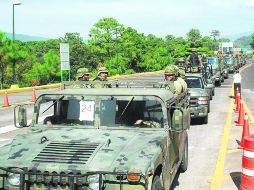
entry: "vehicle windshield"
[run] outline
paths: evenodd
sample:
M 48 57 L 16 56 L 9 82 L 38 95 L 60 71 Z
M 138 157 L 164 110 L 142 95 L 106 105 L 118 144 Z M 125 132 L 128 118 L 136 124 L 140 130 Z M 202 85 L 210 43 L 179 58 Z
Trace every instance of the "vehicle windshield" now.
M 213 69 L 214 68 L 218 67 L 218 59 L 214 58 L 208 58 L 208 63 L 212 65 Z
M 62 125 L 65 126 L 73 125 L 88 126 L 92 126 L 119 127 L 133 127 L 156 128 L 163 128 L 163 115 L 162 106 L 158 98 L 154 97 L 150 98 L 138 97 L 131 96 L 125 97 L 100 96 L 86 97 L 67 97 L 63 96 L 55 97 L 46 96 L 39 102 L 37 114 L 38 116 L 36 122 L 38 124 L 42 124 L 46 126 Z
M 230 57 L 225 57 L 224 60 L 226 63 L 227 64 L 232 64 L 233 62 L 232 58 Z
M 187 88 L 202 88 L 202 90 L 204 86 L 203 85 L 202 79 L 199 77 L 187 76 L 185 77 L 185 81 L 187 84 Z

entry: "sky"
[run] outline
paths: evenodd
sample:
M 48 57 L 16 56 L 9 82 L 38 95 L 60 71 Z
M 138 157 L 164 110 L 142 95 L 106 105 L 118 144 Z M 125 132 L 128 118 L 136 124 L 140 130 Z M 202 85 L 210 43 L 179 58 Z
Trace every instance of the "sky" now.
M 254 31 L 254 0 L 21 0 L 22 5 L 15 6 L 15 33 L 24 34 L 49 38 L 56 38 L 63 37 L 66 32 L 79 32 L 84 39 L 88 38 L 89 31 L 98 20 L 105 17 L 113 17 L 126 27 L 131 27 L 137 29 L 139 33 L 152 34 L 160 37 L 164 37 L 168 34 L 179 36 L 184 36 L 192 28 L 196 28 L 200 30 L 203 35 L 209 35 L 211 30 L 216 29 L 220 31 L 222 36 L 241 33 L 245 32 Z M 12 33 L 12 4 L 13 0 L 0 0 L 0 30 L 6 32 Z

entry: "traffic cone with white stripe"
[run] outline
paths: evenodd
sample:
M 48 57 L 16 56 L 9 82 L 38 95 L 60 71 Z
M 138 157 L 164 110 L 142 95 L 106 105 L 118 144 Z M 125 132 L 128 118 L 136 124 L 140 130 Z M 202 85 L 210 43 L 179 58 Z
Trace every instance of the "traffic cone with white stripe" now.
M 244 111 L 243 100 L 239 100 L 241 101 L 240 106 L 238 120 L 237 122 L 237 126 L 243 126 L 244 124 Z
M 7 107 L 11 106 L 10 105 L 8 99 L 8 95 L 7 91 L 5 91 L 4 98 L 4 105 L 2 106 Z
M 243 148 L 243 141 L 246 136 L 250 135 L 249 125 L 248 116 L 249 115 L 245 114 L 244 122 L 242 134 L 242 138 L 240 144 L 238 148 L 241 149 Z
M 254 190 L 254 134 L 248 136 L 246 136 L 243 141 L 243 148 L 242 165 L 242 176 L 241 181 L 240 190 Z
M 33 88 L 32 97 L 32 102 L 35 102 L 36 101 L 36 97 L 35 88 Z

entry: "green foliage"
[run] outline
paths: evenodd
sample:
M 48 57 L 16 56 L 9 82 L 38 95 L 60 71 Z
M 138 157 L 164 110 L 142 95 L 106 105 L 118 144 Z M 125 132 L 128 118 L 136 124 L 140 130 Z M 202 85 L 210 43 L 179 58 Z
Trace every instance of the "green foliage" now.
M 201 46 L 201 42 L 202 38 L 200 31 L 197 29 L 191 29 L 187 34 L 187 41 L 190 45 L 190 47 L 194 47 L 196 48 Z
M 24 42 L 16 41 L 12 44 L 11 40 L 4 33 L 0 32 L 0 65 L 1 87 L 6 87 L 12 84 L 12 63 L 16 62 L 16 77 L 21 86 L 29 86 L 40 83 L 41 85 L 60 81 L 59 43 L 69 43 L 70 47 L 70 55 L 71 79 L 75 79 L 76 72 L 79 68 L 84 67 L 88 68 L 92 77 L 96 76 L 98 66 L 107 66 L 110 75 L 129 74 L 140 72 L 154 71 L 164 69 L 168 64 L 172 64 L 177 59 L 187 57 L 190 53 L 190 49 L 194 47 L 199 51 L 209 56 L 213 55 L 213 51 L 217 50 L 220 42 L 228 39 L 216 39 L 219 35 L 219 31 L 215 31 L 212 35 L 214 39 L 208 36 L 202 36 L 198 29 L 191 29 L 187 34 L 187 38 L 180 37 L 176 37 L 172 35 L 167 35 L 164 39 L 151 34 L 147 35 L 140 33 L 135 29 L 130 27 L 125 27 L 113 18 L 103 18 L 93 25 L 89 33 L 89 38 L 86 44 L 78 32 L 70 33 L 66 33 L 65 36 L 59 39 L 52 39 L 44 41 L 34 41 Z M 65 76 L 68 72 L 63 72 Z
M 238 48 L 250 48 L 251 46 L 250 47 L 251 40 L 251 36 L 244 36 L 242 37 L 241 37 L 235 40 L 234 42 L 234 46 Z
M 52 50 L 49 51 L 49 52 L 44 55 L 44 62 L 43 64 L 37 63 L 34 64 L 31 70 L 28 71 L 24 76 L 24 83 L 28 85 L 32 85 L 32 81 L 39 81 L 41 85 L 55 82 L 59 82 L 60 80 L 60 70 L 59 57 L 57 53 L 56 53 Z
M 250 45 L 253 50 L 254 48 L 254 32 L 251 36 L 251 40 Z

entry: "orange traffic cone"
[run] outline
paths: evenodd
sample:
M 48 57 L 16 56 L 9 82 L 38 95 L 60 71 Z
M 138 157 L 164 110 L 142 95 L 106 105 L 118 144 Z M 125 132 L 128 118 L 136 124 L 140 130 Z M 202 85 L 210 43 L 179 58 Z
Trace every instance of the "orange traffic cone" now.
M 241 98 L 240 97 L 240 93 L 237 94 L 236 107 L 235 112 L 238 113 L 240 108 Z
M 248 115 L 246 114 L 245 113 L 244 122 L 242 134 L 242 138 L 240 144 L 238 148 L 241 149 L 243 148 L 243 141 L 246 136 L 250 135 L 249 124 L 248 119 Z
M 32 97 L 32 102 L 35 102 L 36 101 L 36 97 L 35 88 L 33 88 Z
M 9 107 L 10 105 L 8 100 L 8 96 L 7 91 L 5 91 L 4 100 L 4 105 L 2 106 L 6 107 Z
M 243 126 L 244 124 L 244 111 L 243 100 L 241 100 L 240 106 L 238 119 L 237 124 L 237 126 Z

